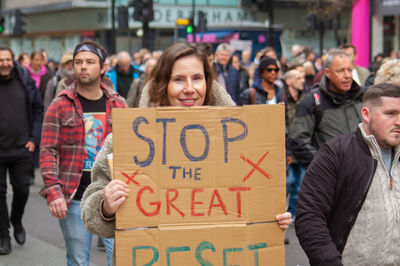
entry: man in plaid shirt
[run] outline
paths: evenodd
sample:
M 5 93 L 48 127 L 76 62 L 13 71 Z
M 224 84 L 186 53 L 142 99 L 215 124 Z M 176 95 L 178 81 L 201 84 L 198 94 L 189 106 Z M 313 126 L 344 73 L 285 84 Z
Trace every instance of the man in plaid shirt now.
M 104 61 L 106 57 L 106 51 L 97 43 L 90 41 L 85 41 L 76 46 L 73 57 L 73 64 L 76 81 L 69 87 L 61 92 L 52 102 L 45 116 L 43 125 L 40 160 L 44 186 L 40 193 L 47 201 L 51 215 L 59 219 L 61 230 L 64 236 L 67 252 L 67 265 L 89 265 L 92 235 L 85 229 L 80 217 L 80 201 L 84 191 L 91 181 L 91 168 L 96 156 L 102 145 L 107 134 L 112 131 L 111 114 L 111 109 L 127 107 L 126 101 L 111 89 L 101 83 L 101 79 L 105 72 Z M 113 239 L 103 239 L 107 253 L 108 264 L 111 265 Z

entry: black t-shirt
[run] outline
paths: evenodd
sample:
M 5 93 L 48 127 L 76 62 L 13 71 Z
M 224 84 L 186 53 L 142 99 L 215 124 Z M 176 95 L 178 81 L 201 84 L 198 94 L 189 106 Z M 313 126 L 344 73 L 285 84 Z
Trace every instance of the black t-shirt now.
M 106 95 L 97 100 L 90 100 L 85 98 L 78 93 L 78 99 L 82 107 L 84 115 L 85 127 L 85 154 L 84 167 L 80 183 L 77 192 L 74 197 L 74 200 L 81 200 L 83 194 L 87 187 L 91 182 L 91 170 L 95 159 L 98 153 L 102 146 L 105 139 L 106 127 Z
M 22 83 L 12 74 L 12 78 L 7 80 L 0 80 L 0 156 L 11 156 L 20 154 L 26 151 L 25 146 L 29 139 L 29 122 L 26 107 L 26 95 Z

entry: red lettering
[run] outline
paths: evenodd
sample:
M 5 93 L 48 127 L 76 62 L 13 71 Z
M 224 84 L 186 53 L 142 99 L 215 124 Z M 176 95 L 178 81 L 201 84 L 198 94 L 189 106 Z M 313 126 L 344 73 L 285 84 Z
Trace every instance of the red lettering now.
M 205 190 L 203 189 L 194 189 L 192 190 L 191 205 L 191 215 L 194 216 L 204 216 L 204 213 L 195 213 L 195 209 L 194 211 L 195 205 L 201 205 L 204 203 L 202 202 L 196 202 L 195 199 L 195 193 L 198 192 L 202 192 Z
M 228 189 L 230 190 L 228 191 L 238 192 L 236 193 L 237 203 L 237 217 L 240 218 L 241 216 L 241 192 L 244 191 L 251 190 L 251 188 L 249 187 L 232 187 Z
M 214 207 L 221 207 L 225 215 L 228 215 L 228 213 L 226 209 L 226 207 L 223 201 L 222 200 L 220 195 L 217 189 L 214 189 L 214 192 L 213 192 L 210 204 L 208 211 L 208 215 L 209 217 L 211 213 L 211 209 Z M 214 204 L 214 199 L 217 198 L 219 203 L 218 204 Z
M 176 207 L 172 202 L 176 200 L 178 198 L 179 194 L 178 190 L 174 189 L 168 189 L 166 193 L 166 199 L 167 211 L 167 215 L 171 215 L 171 209 L 170 207 L 174 208 L 183 218 L 186 215 Z M 172 199 L 170 199 L 170 192 L 171 192 L 175 193 Z
M 157 215 L 159 213 L 161 205 L 161 203 L 160 201 L 150 202 L 149 205 L 155 205 L 156 207 L 156 209 L 152 212 L 148 212 L 145 210 L 144 209 L 141 202 L 142 194 L 147 190 L 149 190 L 151 194 L 154 194 L 154 192 L 152 188 L 148 186 L 145 186 L 139 190 L 137 196 L 136 201 L 138 208 L 144 215 L 149 217 Z

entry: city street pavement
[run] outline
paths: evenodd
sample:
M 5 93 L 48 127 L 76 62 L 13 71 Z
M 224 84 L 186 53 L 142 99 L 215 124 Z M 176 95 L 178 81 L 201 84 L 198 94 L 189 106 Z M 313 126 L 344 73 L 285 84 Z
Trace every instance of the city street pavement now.
M 12 240 L 12 251 L 10 255 L 0 256 L 0 266 L 51 266 L 66 265 L 64 240 L 58 224 L 58 220 L 50 215 L 45 200 L 38 194 L 43 184 L 39 169 L 35 171 L 36 176 L 34 185 L 31 186 L 31 193 L 25 211 L 23 222 L 27 235 L 26 243 L 22 246 L 18 245 L 13 238 L 13 230 L 11 227 L 10 232 Z M 309 265 L 306 257 L 298 242 L 293 226 L 291 226 L 287 232 L 287 236 L 289 239 L 289 244 L 285 246 L 285 252 L 286 266 L 305 266 Z M 93 237 L 92 250 L 90 265 L 97 266 L 101 266 L 106 265 L 106 255 L 104 251 L 97 248 L 97 237 Z M 8 183 L 8 204 L 10 207 L 11 201 L 11 187 Z
M 21 246 L 16 243 L 13 237 L 13 227 L 10 228 L 10 234 L 12 241 L 12 252 L 8 255 L 0 256 L 0 266 L 58 266 L 66 265 L 66 260 L 65 245 L 59 225 L 58 220 L 50 215 L 45 199 L 38 194 L 43 185 L 42 178 L 39 169 L 35 169 L 35 183 L 31 187 L 30 194 L 23 218 L 23 224 L 27 234 L 26 243 Z M 107 265 L 106 252 L 97 248 L 97 237 L 93 237 L 90 265 L 97 266 L 102 266 Z M 7 197 L 8 205 L 11 206 L 12 188 L 8 183 L 8 192 Z

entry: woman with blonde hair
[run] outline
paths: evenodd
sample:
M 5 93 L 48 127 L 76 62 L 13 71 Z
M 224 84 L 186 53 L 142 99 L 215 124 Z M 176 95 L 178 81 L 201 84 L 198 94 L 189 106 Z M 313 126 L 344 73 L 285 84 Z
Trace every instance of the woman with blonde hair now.
M 374 81 L 374 85 L 382 83 L 390 83 L 398 85 L 400 85 L 400 59 L 396 59 L 386 58 L 382 63 L 376 74 L 375 80 Z

